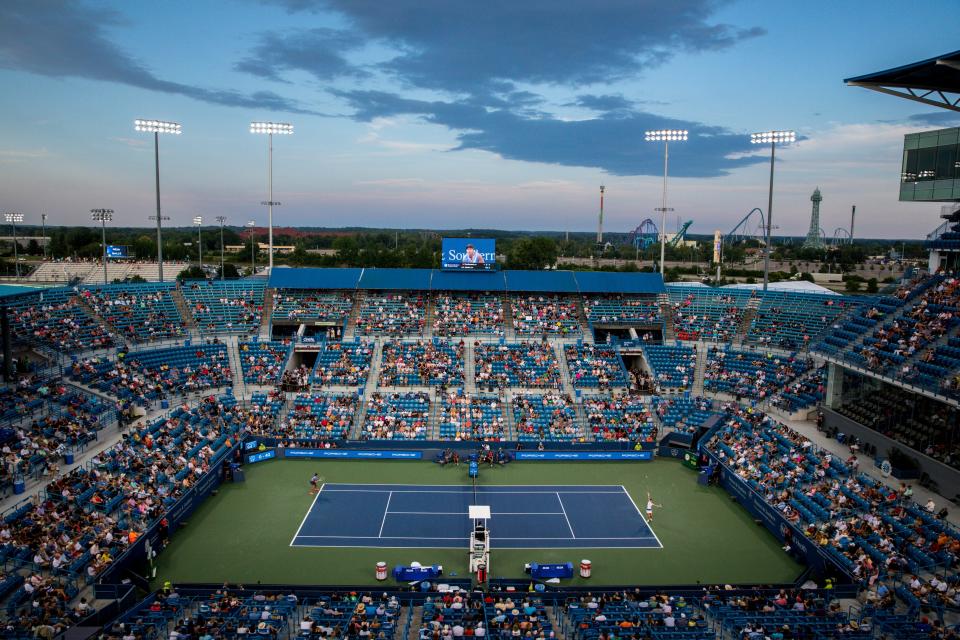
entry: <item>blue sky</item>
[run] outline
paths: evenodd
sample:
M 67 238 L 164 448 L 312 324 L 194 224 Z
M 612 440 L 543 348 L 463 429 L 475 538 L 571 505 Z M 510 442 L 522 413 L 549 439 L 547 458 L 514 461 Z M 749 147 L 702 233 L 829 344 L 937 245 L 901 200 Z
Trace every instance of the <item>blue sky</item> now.
M 751 130 L 795 128 L 803 140 L 779 154 L 774 212 L 779 233 L 803 234 L 809 224 L 809 195 L 818 185 L 823 193 L 822 224 L 828 235 L 848 222 L 850 205 L 858 206 L 857 233 L 862 236 L 916 239 L 938 225 L 939 206 L 896 201 L 903 133 L 960 123 L 960 115 L 843 85 L 842 79 L 960 49 L 955 0 L 926 2 L 922 11 L 904 11 L 902 3 L 793 2 L 488 0 L 482 3 L 445 0 L 273 0 L 129 2 L 62 2 L 54 0 L 7 0 L 0 4 L 0 77 L 6 90 L 0 105 L 0 203 L 36 222 L 46 212 L 53 223 L 83 224 L 91 207 L 113 207 L 117 224 L 146 226 L 153 207 L 153 141 L 132 129 L 135 117 L 173 120 L 183 124 L 183 135 L 161 137 L 161 179 L 164 214 L 185 225 L 196 215 L 266 222 L 266 138 L 247 133 L 250 120 L 291 121 L 297 132 L 275 139 L 275 224 L 286 225 L 589 230 L 595 228 L 599 184 L 606 184 L 606 229 L 631 230 L 660 206 L 662 146 L 642 140 L 644 129 L 689 128 L 691 139 L 671 147 L 669 206 L 697 232 L 727 231 L 753 206 L 766 207 L 768 152 L 748 144 Z

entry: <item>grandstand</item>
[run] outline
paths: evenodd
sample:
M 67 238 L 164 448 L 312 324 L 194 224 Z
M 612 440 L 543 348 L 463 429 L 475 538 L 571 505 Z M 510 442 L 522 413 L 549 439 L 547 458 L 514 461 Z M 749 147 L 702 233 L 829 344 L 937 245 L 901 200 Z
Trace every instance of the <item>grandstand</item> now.
M 733 476 L 750 482 L 761 495 L 798 483 L 780 512 L 795 537 L 816 536 L 802 527 L 827 523 L 838 500 L 866 511 L 883 484 L 816 448 L 801 448 L 802 438 L 772 416 L 802 417 L 819 403 L 837 415 L 952 465 L 960 460 L 944 430 L 960 431 L 960 424 L 930 397 L 922 408 L 906 387 L 876 403 L 868 385 L 838 393 L 830 376 L 850 377 L 863 364 L 898 384 L 909 382 L 933 396 L 952 397 L 939 379 L 960 373 L 960 328 L 946 313 L 955 304 L 953 280 L 921 275 L 887 294 L 867 298 L 656 285 L 643 275 L 621 295 L 604 290 L 603 275 L 551 273 L 541 282 L 532 274 L 472 274 L 481 290 L 464 290 L 439 271 L 380 270 L 365 289 L 360 270 L 287 270 L 258 281 L 93 285 L 18 294 L 6 299 L 17 352 L 39 360 L 41 372 L 17 392 L 0 396 L 4 419 L 20 426 L 14 450 L 28 448 L 0 478 L 0 486 L 11 492 L 25 476 L 40 487 L 48 475 L 110 434 L 118 406 L 152 418 L 135 430 L 136 448 L 109 448 L 44 491 L 58 493 L 56 516 L 77 519 L 73 509 L 115 519 L 118 527 L 146 532 L 189 495 L 192 506 L 219 511 L 233 500 L 204 499 L 225 478 L 217 470 L 232 446 L 250 445 L 247 455 L 317 458 L 317 451 L 337 455 L 419 455 L 431 447 L 456 450 L 465 458 L 485 445 L 492 451 L 566 456 L 636 452 L 682 457 L 708 441 L 727 491 L 736 492 Z M 672 600 L 646 596 L 607 605 L 607 620 L 582 626 L 589 599 L 549 617 L 550 627 L 571 638 L 596 638 L 628 618 L 636 629 L 663 630 L 669 616 L 692 638 L 749 628 L 760 620 L 720 594 L 680 592 Z M 92 552 L 63 558 L 20 546 L 8 557 L 19 569 L 10 580 L 8 602 L 24 602 L 23 579 L 62 580 L 59 607 L 88 583 L 121 571 Z M 819 577 L 831 570 L 853 589 L 869 578 L 857 553 L 884 563 L 911 538 L 891 524 L 893 530 L 850 538 L 858 553 L 843 545 L 800 557 Z M 910 608 L 923 589 L 897 583 L 903 571 L 918 572 L 927 583 L 951 561 L 929 536 L 954 535 L 916 506 L 906 505 L 906 513 L 925 522 L 926 540 L 900 552 L 880 579 L 899 586 L 898 600 Z M 406 473 L 391 465 L 411 465 L 411 478 L 428 485 L 439 482 L 428 462 L 355 462 L 321 463 L 341 484 L 406 481 Z M 778 524 L 764 540 L 736 533 L 745 567 L 760 544 L 767 562 L 750 575 L 757 581 L 790 583 L 800 570 L 780 549 Z M 595 485 L 611 467 L 537 467 L 518 460 L 500 482 Z M 132 484 L 102 490 L 89 473 L 115 474 L 141 451 L 157 457 L 148 495 L 135 494 Z M 864 616 L 799 616 L 772 591 L 766 619 L 809 633 L 864 620 Z M 161 564 L 176 575 L 194 575 L 177 558 L 193 557 L 198 570 L 221 551 L 187 552 L 200 540 L 179 530 Z M 683 480 L 652 480 L 647 473 L 628 488 L 637 504 L 651 488 L 673 504 L 690 500 Z M 277 462 L 248 469 L 252 488 L 267 474 L 284 486 L 302 483 L 303 464 Z M 286 629 L 310 616 L 321 627 L 328 614 L 306 599 L 268 619 L 271 628 Z M 632 570 L 616 549 L 590 550 L 610 582 Z M 917 618 L 899 607 L 871 618 L 875 625 L 913 633 Z M 896 330 L 920 336 L 892 369 L 897 350 L 877 343 Z M 306 580 L 279 550 L 268 554 L 279 582 Z M 190 612 L 206 620 L 207 596 L 196 592 L 166 611 Z M 663 515 L 664 546 L 679 544 L 685 514 Z M 320 551 L 353 577 L 357 570 L 344 564 L 375 557 L 341 549 L 339 557 Z M 144 618 L 133 612 L 131 622 L 168 633 L 173 622 L 162 615 Z M 818 469 L 844 483 L 837 494 L 816 488 Z M 690 507 L 723 522 L 710 493 Z M 285 504 L 294 516 L 307 510 L 284 499 L 260 509 L 263 519 Z M 719 557 L 708 571 L 720 581 L 734 573 L 730 563 Z M 533 557 L 519 550 L 501 550 L 496 557 L 514 562 Z M 828 607 L 831 598 L 812 593 L 803 606 Z M 691 581 L 709 565 L 704 552 L 687 575 Z M 22 506 L 5 516 L 17 524 L 34 513 Z M 382 625 L 403 632 L 405 623 L 385 614 Z M 743 466 L 745 450 L 762 457 L 757 466 Z M 916 366 L 917 377 L 895 375 L 904 363 Z M 687 571 L 679 557 L 671 558 L 669 571 Z M 58 575 L 47 563 L 55 559 L 68 573 Z M 235 620 L 224 619 L 216 627 L 229 633 Z M 761 571 L 783 561 L 772 579 Z M 111 548 L 110 557 L 132 557 L 123 549 Z M 62 380 L 45 361 L 63 366 Z M 463 558 L 439 554 L 453 567 Z M 684 548 L 698 549 L 699 538 L 683 542 Z M 483 621 L 496 626 L 497 607 Z M 659 461 L 656 476 L 671 477 Z M 565 558 L 555 550 L 539 557 Z M 749 414 L 735 400 L 753 404 Z

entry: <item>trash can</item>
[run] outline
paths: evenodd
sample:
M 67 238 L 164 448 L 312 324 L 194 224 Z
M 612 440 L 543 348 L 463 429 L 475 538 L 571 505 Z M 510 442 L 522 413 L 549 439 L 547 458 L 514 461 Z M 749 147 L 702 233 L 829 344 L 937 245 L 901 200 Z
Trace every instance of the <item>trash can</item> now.
M 161 409 L 169 409 L 169 401 L 167 400 L 161 400 Z
M 15 478 L 13 489 L 14 494 L 21 494 L 25 493 L 25 480 L 21 477 Z
M 376 579 L 380 581 L 386 580 L 388 573 L 387 566 L 387 562 L 376 562 Z
M 591 577 L 592 566 L 592 562 L 586 559 L 582 559 L 580 565 L 580 577 L 585 578 Z
M 66 465 L 70 465 L 74 464 L 75 456 L 74 458 L 74 453 L 71 451 L 67 451 L 64 455 L 64 460 Z

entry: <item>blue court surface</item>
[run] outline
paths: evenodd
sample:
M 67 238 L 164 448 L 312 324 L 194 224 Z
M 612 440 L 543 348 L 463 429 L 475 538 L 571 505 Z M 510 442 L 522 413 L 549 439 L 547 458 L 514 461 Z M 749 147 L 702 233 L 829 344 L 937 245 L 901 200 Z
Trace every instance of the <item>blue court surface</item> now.
M 475 499 L 473 486 L 447 485 L 435 486 L 358 484 L 323 484 L 290 544 L 296 547 L 454 548 L 466 549 L 472 524 L 468 517 L 468 505 L 490 505 L 492 515 L 489 527 L 492 548 L 663 548 L 627 491 L 620 485 L 552 486 L 477 486 Z

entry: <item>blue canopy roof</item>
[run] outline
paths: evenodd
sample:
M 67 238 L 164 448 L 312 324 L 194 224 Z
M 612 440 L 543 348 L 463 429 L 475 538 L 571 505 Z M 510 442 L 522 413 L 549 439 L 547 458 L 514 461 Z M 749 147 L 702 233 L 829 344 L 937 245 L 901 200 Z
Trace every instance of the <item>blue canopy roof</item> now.
M 462 272 L 425 269 L 353 268 L 290 268 L 276 267 L 270 277 L 269 286 L 273 288 L 298 289 L 341 289 L 447 291 L 535 292 L 577 294 L 621 293 L 626 294 L 657 294 L 665 291 L 661 276 L 656 273 L 545 271 L 512 270 L 484 272 Z
M 432 276 L 431 289 L 438 291 L 480 291 L 501 292 L 505 291 L 506 287 L 504 272 L 494 271 L 457 272 L 453 271 L 434 270 Z
M 429 290 L 432 270 L 428 269 L 400 269 L 378 268 L 368 268 L 363 270 L 357 287 L 361 289 L 392 290 Z
M 573 273 L 577 283 L 579 292 L 585 294 L 608 293 L 637 294 L 657 294 L 665 292 L 662 276 L 658 273 L 643 273 L 595 272 L 584 271 Z
M 506 275 L 506 282 L 507 290 L 513 292 L 539 292 L 574 293 L 578 291 L 576 282 L 571 271 L 537 271 L 507 270 Z
M 358 268 L 291 268 L 275 267 L 271 273 L 268 286 L 272 288 L 305 289 L 356 289 L 363 270 Z

